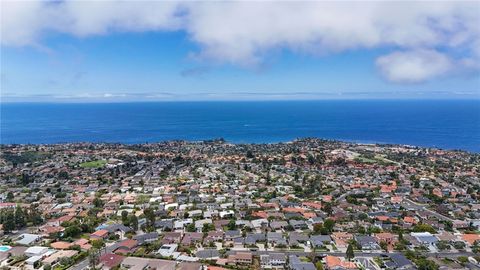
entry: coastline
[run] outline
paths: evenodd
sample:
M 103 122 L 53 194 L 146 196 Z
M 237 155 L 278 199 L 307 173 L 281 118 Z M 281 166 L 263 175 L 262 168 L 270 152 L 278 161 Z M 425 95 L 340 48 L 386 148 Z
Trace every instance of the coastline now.
M 402 144 L 379 142 L 356 141 L 352 140 L 333 139 L 314 137 L 307 137 L 303 138 L 298 138 L 286 141 L 270 142 L 265 142 L 261 143 L 255 142 L 234 142 L 226 140 L 222 138 L 216 138 L 201 140 L 182 140 L 178 139 L 168 140 L 161 140 L 156 142 L 134 143 L 112 142 L 90 142 L 86 141 L 70 142 L 46 143 L 14 143 L 10 144 L 6 143 L 0 143 L 0 147 L 23 146 L 59 146 L 66 145 L 77 146 L 86 145 L 84 146 L 93 145 L 109 145 L 132 146 L 155 145 L 162 145 L 172 143 L 198 144 L 221 143 L 228 145 L 242 146 L 251 145 L 258 145 L 256 146 L 266 145 L 273 146 L 286 144 L 290 144 L 301 141 L 309 141 L 309 140 L 335 144 L 359 146 L 369 147 L 392 148 L 398 147 L 408 149 L 425 149 L 438 151 L 461 152 L 475 155 L 480 153 L 480 152 L 472 151 L 461 149 L 448 149 L 431 146 L 422 146 L 418 145 Z

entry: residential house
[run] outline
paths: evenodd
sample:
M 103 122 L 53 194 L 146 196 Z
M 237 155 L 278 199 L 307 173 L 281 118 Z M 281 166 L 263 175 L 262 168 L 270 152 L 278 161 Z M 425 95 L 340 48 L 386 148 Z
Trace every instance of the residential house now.
M 286 255 L 283 253 L 272 253 L 268 254 L 260 255 L 260 264 L 262 269 L 284 269 L 284 268 L 286 264 Z
M 316 269 L 315 265 L 311 262 L 307 262 L 300 260 L 300 258 L 298 256 L 294 255 L 290 255 L 289 258 L 289 269 L 294 270 L 316 270 Z
M 124 256 L 116 254 L 110 253 L 105 253 L 99 257 L 99 264 L 101 268 L 102 269 L 107 270 L 118 267 L 122 262 L 125 258 Z
M 374 250 L 379 249 L 379 246 L 376 239 L 374 237 L 367 235 L 355 235 L 355 240 L 362 250 Z

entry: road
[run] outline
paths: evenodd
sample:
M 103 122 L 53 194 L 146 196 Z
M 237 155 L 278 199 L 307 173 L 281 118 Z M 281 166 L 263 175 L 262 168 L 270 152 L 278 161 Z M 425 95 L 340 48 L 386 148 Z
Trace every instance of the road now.
M 453 258 L 463 256 L 472 256 L 475 254 L 471 252 L 427 252 L 425 253 L 421 253 L 429 257 Z M 310 255 L 312 252 L 297 251 L 289 250 L 284 251 L 253 251 L 252 253 L 255 255 L 261 255 L 275 253 L 285 253 L 289 255 L 306 256 Z M 399 252 L 393 252 L 387 253 L 380 251 L 373 251 L 371 252 L 355 252 L 355 256 L 364 257 L 378 257 L 382 255 L 395 254 L 403 254 Z M 318 251 L 314 253 L 318 256 L 324 256 L 328 255 L 335 256 L 345 256 L 345 252 L 332 252 Z
M 427 252 L 425 253 L 421 253 L 428 257 L 445 258 L 456 258 L 462 256 L 472 256 L 475 254 L 471 252 Z M 311 252 L 298 251 L 294 250 L 278 250 L 276 251 L 252 251 L 252 254 L 257 256 L 262 255 L 277 253 L 284 253 L 287 255 L 307 256 L 311 255 Z M 363 257 L 367 258 L 378 257 L 383 255 L 394 254 L 403 254 L 399 252 L 392 252 L 388 253 L 380 251 L 373 251 L 371 252 L 355 252 L 355 257 Z M 71 267 L 70 270 L 82 270 L 87 269 L 89 263 L 89 259 L 88 257 L 79 263 Z M 314 253 L 318 256 L 326 256 L 328 255 L 341 257 L 345 256 L 345 252 L 340 252 L 334 251 L 332 252 L 318 251 Z M 106 247 L 102 253 L 107 253 L 112 252 L 118 247 L 117 243 L 113 244 L 113 245 Z M 478 270 L 480 268 L 474 264 L 468 263 L 468 267 L 471 269 Z M 230 250 L 226 254 L 232 254 L 239 251 Z

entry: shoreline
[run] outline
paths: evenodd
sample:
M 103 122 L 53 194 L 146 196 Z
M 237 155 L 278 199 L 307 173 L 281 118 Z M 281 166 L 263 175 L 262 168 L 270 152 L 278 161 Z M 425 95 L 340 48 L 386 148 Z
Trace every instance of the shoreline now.
M 48 146 L 71 145 L 126 145 L 130 146 L 141 145 L 160 145 L 174 142 L 193 143 L 202 143 L 223 142 L 221 143 L 241 146 L 246 145 L 274 145 L 289 144 L 298 141 L 305 141 L 312 140 L 330 143 L 353 144 L 359 146 L 386 147 L 398 147 L 414 149 L 427 149 L 454 152 L 462 152 L 472 154 L 480 154 L 480 151 L 476 151 L 464 149 L 450 149 L 431 146 L 426 146 L 407 144 L 380 142 L 363 141 L 340 139 L 335 139 L 315 137 L 305 137 L 303 138 L 298 138 L 291 140 L 264 142 L 244 142 L 232 141 L 221 138 L 217 138 L 198 140 L 179 139 L 165 140 L 161 140 L 153 142 L 136 143 L 120 142 L 96 141 L 85 141 L 67 142 L 45 143 L 0 143 L 0 147 L 23 146 Z

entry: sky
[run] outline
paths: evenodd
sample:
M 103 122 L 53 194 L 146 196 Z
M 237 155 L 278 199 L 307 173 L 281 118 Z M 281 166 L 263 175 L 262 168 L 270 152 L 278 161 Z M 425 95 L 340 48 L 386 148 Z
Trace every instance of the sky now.
M 32 1 L 17 1 L 1 0 L 1 102 L 106 102 L 200 100 L 284 100 L 339 99 L 480 99 L 480 1 L 367 2 L 283 1 Z

